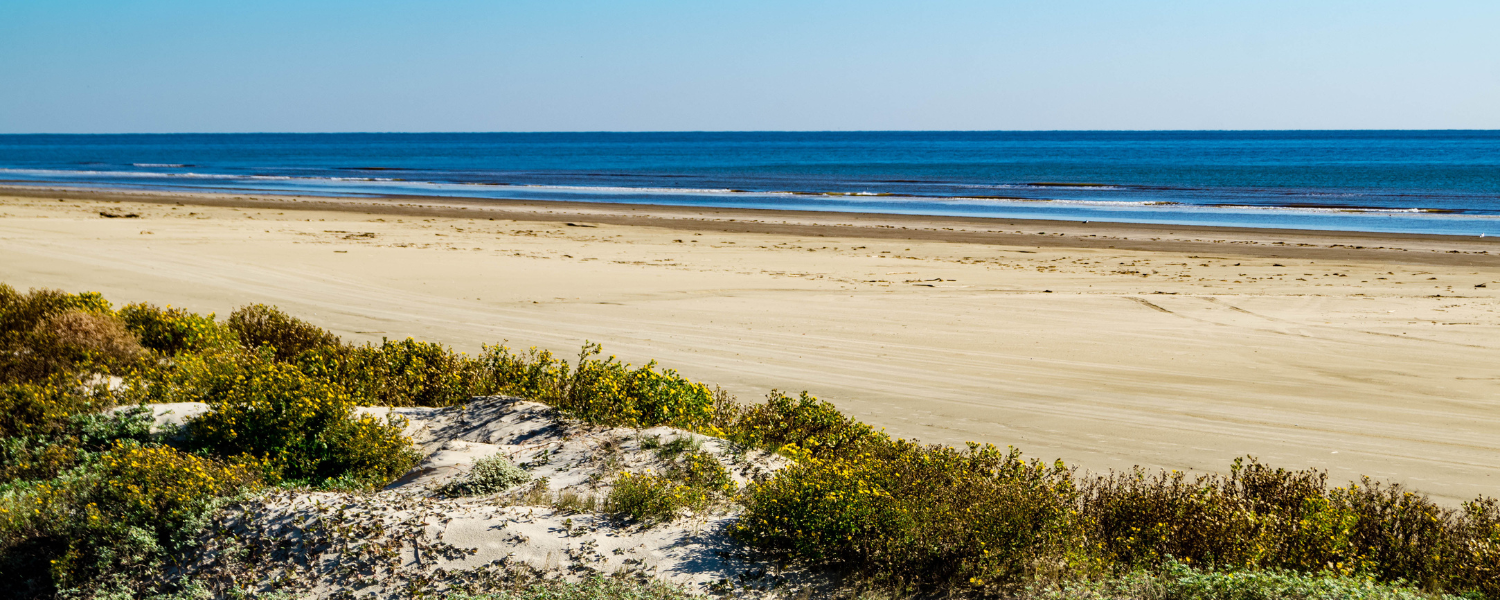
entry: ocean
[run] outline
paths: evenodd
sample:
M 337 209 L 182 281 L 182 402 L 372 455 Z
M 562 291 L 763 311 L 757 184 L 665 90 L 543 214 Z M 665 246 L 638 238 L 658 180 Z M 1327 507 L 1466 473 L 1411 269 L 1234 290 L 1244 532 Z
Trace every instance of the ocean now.
M 0 183 L 336 196 L 434 196 L 904 214 L 1500 236 L 1500 131 L 1172 131 L 1168 132 L 829 132 L 292 134 L 0 135 Z

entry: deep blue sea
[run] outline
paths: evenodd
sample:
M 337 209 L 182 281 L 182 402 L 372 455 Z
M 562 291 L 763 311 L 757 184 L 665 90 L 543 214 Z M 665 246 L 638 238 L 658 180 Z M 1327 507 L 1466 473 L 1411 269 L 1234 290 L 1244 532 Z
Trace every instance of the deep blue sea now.
M 1500 131 L 1268 131 L 1260 132 L 859 132 L 54 135 L 0 135 L 0 182 L 151 189 L 360 196 L 441 196 L 911 214 L 1403 232 L 1500 235 Z

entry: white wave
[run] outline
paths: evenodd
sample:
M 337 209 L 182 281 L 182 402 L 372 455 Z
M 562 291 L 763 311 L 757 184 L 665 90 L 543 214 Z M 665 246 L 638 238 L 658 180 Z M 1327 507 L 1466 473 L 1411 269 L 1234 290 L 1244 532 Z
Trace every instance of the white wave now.
M 1008 204 L 1020 206 L 1044 203 L 1048 205 L 1085 206 L 1115 208 L 1143 208 L 1160 207 L 1175 210 L 1206 211 L 1261 211 L 1317 213 L 1420 214 L 1445 214 L 1439 209 L 1417 208 L 1328 207 L 1315 207 L 1229 204 L 1203 205 L 1166 201 L 1122 201 L 1055 199 L 1017 199 L 952 197 L 938 200 L 949 200 L 960 203 Z
M 0 168 L 0 172 L 34 175 L 73 177 L 104 176 L 113 177 L 148 178 L 194 178 L 217 179 L 241 179 L 243 176 L 216 174 L 139 172 L 131 171 L 72 170 L 36 169 L 12 169 Z
M 647 187 L 551 185 L 536 184 L 522 184 L 513 187 L 570 191 L 577 191 L 593 193 L 651 193 L 674 194 L 722 194 L 739 193 L 739 190 L 726 188 L 720 189 Z
M 132 166 L 148 168 L 182 168 L 190 166 L 186 164 L 145 163 L 132 163 Z
M 243 175 L 188 172 L 184 173 L 169 173 L 126 171 L 36 169 L 20 169 L 0 168 L 0 172 L 34 175 L 70 177 L 83 177 L 100 176 L 130 178 L 151 178 L 156 179 L 177 178 L 224 180 L 266 180 L 283 181 L 287 180 L 364 181 L 395 181 L 388 178 L 303 177 L 276 175 Z
M 1102 190 L 1121 190 L 1126 188 L 1121 186 L 1107 185 L 1047 185 L 1025 184 L 946 184 L 952 187 L 979 189 L 1015 189 L 1038 190 L 1060 190 L 1058 189 L 1095 191 Z

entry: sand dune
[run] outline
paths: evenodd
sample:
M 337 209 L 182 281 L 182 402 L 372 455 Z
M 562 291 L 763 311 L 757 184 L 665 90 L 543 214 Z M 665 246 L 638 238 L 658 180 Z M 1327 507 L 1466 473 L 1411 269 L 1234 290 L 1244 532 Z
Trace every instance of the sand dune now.
M 1337 481 L 1363 474 L 1403 481 L 1448 501 L 1500 492 L 1500 257 L 1488 239 L 890 217 L 421 200 L 334 200 L 145 195 L 115 196 L 30 191 L 0 198 L 0 280 L 15 286 L 101 291 L 116 301 L 166 301 L 222 315 L 243 303 L 270 302 L 356 341 L 415 336 L 469 350 L 502 340 L 572 354 L 586 338 L 633 363 L 655 358 L 693 378 L 718 383 L 749 401 L 771 389 L 806 390 L 898 435 L 934 442 L 988 441 L 1097 470 L 1141 466 L 1218 471 L 1245 453 L 1282 466 L 1327 468 Z M 138 218 L 104 218 L 98 213 L 137 214 Z

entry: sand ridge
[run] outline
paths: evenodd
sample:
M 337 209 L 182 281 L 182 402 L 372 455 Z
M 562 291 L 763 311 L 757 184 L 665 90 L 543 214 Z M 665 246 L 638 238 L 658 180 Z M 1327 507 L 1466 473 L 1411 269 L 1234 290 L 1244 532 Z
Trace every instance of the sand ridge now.
M 378 493 L 355 493 L 298 489 L 272 490 L 235 502 L 220 513 L 192 567 L 196 579 L 210 586 L 248 585 L 258 593 L 277 593 L 316 598 L 347 597 L 352 589 L 361 597 L 384 598 L 417 596 L 464 589 L 464 585 L 523 576 L 576 579 L 596 574 L 667 582 L 697 592 L 730 592 L 743 597 L 771 596 L 770 589 L 827 584 L 825 580 L 803 572 L 771 572 L 728 534 L 739 509 L 727 500 L 667 523 L 631 523 L 604 512 L 602 505 L 620 473 L 665 473 L 669 461 L 649 445 L 684 440 L 724 466 L 737 486 L 764 479 L 790 463 L 786 457 L 669 427 L 637 429 L 596 426 L 568 419 L 551 407 L 517 398 L 496 396 L 471 399 L 462 405 L 443 408 L 360 407 L 359 413 L 404 421 L 405 432 L 423 456 L 422 463 Z M 478 459 L 500 454 L 527 471 L 532 480 L 506 493 L 449 498 L 438 491 L 445 484 L 464 478 Z M 209 410 L 204 403 L 149 404 L 157 431 L 168 431 Z M 596 499 L 595 508 L 566 508 L 555 501 L 563 495 Z
M 414 336 L 472 351 L 503 340 L 571 355 L 587 339 L 637 365 L 653 358 L 694 378 L 723 385 L 747 401 L 773 388 L 809 391 L 896 435 L 952 444 L 970 440 L 1017 446 L 1032 457 L 1063 460 L 1095 471 L 1135 466 L 1224 471 L 1234 457 L 1250 453 L 1279 466 L 1328 468 L 1336 482 L 1364 474 L 1403 481 L 1449 502 L 1500 492 L 1499 341 L 1500 262 L 1489 239 L 1266 231 L 1162 231 L 1124 226 L 1018 224 L 1007 236 L 966 242 L 958 223 L 914 217 L 899 236 L 887 216 L 787 216 L 778 227 L 727 229 L 728 213 L 703 218 L 663 209 L 657 221 L 609 216 L 638 209 L 550 206 L 458 217 L 484 208 L 458 201 L 385 213 L 335 199 L 269 199 L 260 207 L 201 204 L 195 195 L 145 201 L 72 196 L 0 198 L 0 279 L 15 286 L 99 290 L 117 301 L 167 301 L 220 315 L 249 302 L 270 302 L 355 341 Z M 99 212 L 136 213 L 138 218 L 104 218 Z M 1089 235 L 1114 237 L 1106 243 L 1080 242 Z

